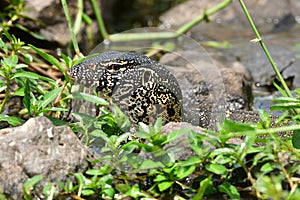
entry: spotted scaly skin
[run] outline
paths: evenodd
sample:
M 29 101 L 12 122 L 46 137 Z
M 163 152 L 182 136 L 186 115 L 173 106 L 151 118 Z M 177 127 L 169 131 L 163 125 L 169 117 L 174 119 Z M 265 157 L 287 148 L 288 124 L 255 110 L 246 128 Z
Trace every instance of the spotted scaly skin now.
M 147 124 L 153 124 L 158 117 L 162 117 L 164 123 L 175 121 L 181 121 L 182 103 L 182 96 L 180 88 L 174 76 L 163 66 L 145 56 L 130 52 L 122 52 L 111 51 L 100 54 L 99 56 L 88 59 L 77 65 L 71 68 L 68 72 L 70 75 L 77 83 L 85 85 L 87 87 L 93 87 L 104 94 L 112 97 L 113 102 L 117 104 L 120 108 L 129 118 L 134 123 L 143 122 Z

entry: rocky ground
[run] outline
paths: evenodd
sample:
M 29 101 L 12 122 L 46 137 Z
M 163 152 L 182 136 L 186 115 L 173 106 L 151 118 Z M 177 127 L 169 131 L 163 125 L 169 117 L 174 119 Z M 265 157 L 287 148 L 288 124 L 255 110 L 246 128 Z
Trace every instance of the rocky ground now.
M 193 110 L 227 111 L 216 113 L 217 118 L 229 115 L 237 121 L 258 121 L 257 114 L 248 115 L 243 112 L 251 107 L 251 90 L 253 82 L 260 80 L 260 76 L 250 69 L 255 63 L 259 69 L 265 65 L 266 61 L 261 62 L 263 55 L 259 49 L 248 43 L 254 37 L 238 2 L 233 0 L 232 5 L 210 18 L 211 22 L 206 24 L 199 24 L 187 34 L 198 42 L 210 40 L 221 41 L 225 40 L 242 42 L 244 48 L 251 48 L 242 55 L 238 48 L 226 49 L 221 49 L 208 48 L 209 55 L 215 60 L 211 61 L 210 57 L 201 60 L 193 49 L 184 50 L 180 52 L 181 57 L 171 54 L 164 55 L 159 62 L 168 65 L 168 69 L 173 72 L 179 81 L 182 88 L 183 95 L 186 99 L 186 108 Z M 60 180 L 64 181 L 71 172 L 82 172 L 88 168 L 88 160 L 96 154 L 85 147 L 72 131 L 66 126 L 55 127 L 46 117 L 39 117 L 28 120 L 23 126 L 0 130 L 0 191 L 4 191 L 14 199 L 19 199 L 23 194 L 22 183 L 34 175 L 42 174 L 44 178 L 42 182 L 38 184 L 38 188 L 44 183 Z M 250 12 L 259 28 L 262 34 L 272 34 L 271 39 L 284 34 L 293 34 L 294 31 L 299 30 L 300 2 L 296 1 L 275 1 L 271 0 L 261 1 L 245 0 L 246 5 L 250 7 Z M 46 37 L 48 42 L 64 45 L 71 39 L 61 10 L 57 10 L 56 1 L 47 0 L 42 3 L 38 1 L 27 1 L 27 7 L 33 9 L 30 13 L 33 17 L 41 19 L 47 23 L 47 28 L 35 27 L 31 24 L 27 24 L 28 27 L 37 30 Z M 206 9 L 222 1 L 217 0 L 203 1 L 191 0 L 177 6 L 161 16 L 162 26 L 174 29 L 197 16 Z M 202 128 L 185 123 L 170 123 L 162 129 L 167 133 L 178 127 L 188 127 L 200 132 Z M 295 52 L 291 50 L 286 54 L 284 46 L 285 54 L 280 56 L 280 64 L 286 63 Z M 82 34 L 78 38 L 80 45 L 87 50 L 85 37 L 84 27 L 81 27 Z M 212 121 L 208 120 L 201 126 L 205 128 L 214 128 L 217 120 Z M 297 78 L 300 74 L 294 74 L 293 70 L 300 61 L 296 59 L 295 64 L 288 72 Z M 104 4 L 102 8 L 116 6 L 117 0 L 108 5 Z M 76 9 L 72 10 L 72 6 L 75 1 L 70 1 L 70 11 L 73 16 Z M 230 115 L 237 110 L 242 110 L 239 115 Z M 195 74 L 195 65 L 200 67 Z M 103 8 L 105 17 L 109 14 Z M 281 44 L 277 44 L 274 48 L 279 48 Z M 182 57 L 189 61 L 182 62 Z M 96 26 L 93 21 L 92 27 Z

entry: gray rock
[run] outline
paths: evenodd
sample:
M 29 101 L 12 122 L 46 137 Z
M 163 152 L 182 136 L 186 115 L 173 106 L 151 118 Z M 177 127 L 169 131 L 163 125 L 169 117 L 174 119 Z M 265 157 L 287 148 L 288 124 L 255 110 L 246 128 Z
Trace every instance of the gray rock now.
M 30 118 L 25 124 L 19 127 L 3 129 L 0 132 L 0 192 L 1 192 L 13 199 L 21 199 L 23 195 L 22 185 L 31 177 L 41 174 L 43 177 L 42 181 L 38 183 L 35 189 L 36 193 L 34 194 L 42 194 L 42 190 L 44 185 L 49 182 L 55 183 L 59 180 L 65 182 L 69 173 L 76 172 L 81 172 L 87 169 L 88 165 L 87 159 L 91 153 L 78 139 L 68 126 L 59 126 L 55 127 L 50 120 L 45 117 Z
M 244 2 L 255 23 L 260 29 L 261 31 L 286 30 L 290 28 L 298 21 L 300 13 L 299 14 L 300 4 L 298 1 L 280 1 L 266 0 L 260 1 L 245 0 Z M 171 28 L 175 28 L 203 14 L 207 10 L 212 8 L 224 1 L 220 0 L 204 0 L 200 1 L 196 0 L 189 0 L 171 9 L 161 16 L 160 19 L 165 27 Z M 241 27 L 250 27 L 246 17 L 238 1 L 232 1 L 231 4 L 224 9 L 209 17 L 210 23 L 202 23 L 201 26 L 197 27 L 197 30 L 204 34 L 207 32 L 211 33 L 213 32 L 206 29 L 212 24 L 219 24 L 222 29 L 222 34 L 214 28 L 215 34 L 209 36 L 220 38 L 226 36 L 226 30 L 224 33 L 224 24 L 231 25 L 231 28 L 236 28 L 240 30 Z M 236 34 L 241 34 L 239 30 Z

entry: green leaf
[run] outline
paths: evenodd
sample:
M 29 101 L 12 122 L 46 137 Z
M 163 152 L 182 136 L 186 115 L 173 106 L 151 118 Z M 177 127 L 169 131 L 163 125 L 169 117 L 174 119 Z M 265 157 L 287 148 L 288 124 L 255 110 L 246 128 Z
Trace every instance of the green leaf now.
M 161 131 L 162 125 L 162 119 L 160 116 L 156 121 L 154 125 L 154 129 L 156 133 Z
M 140 122 L 138 123 L 139 129 L 139 131 L 142 132 L 149 133 L 149 136 L 151 134 L 150 131 L 149 126 L 148 126 L 144 123 Z
M 238 191 L 235 186 L 234 186 L 227 182 L 223 183 L 222 185 L 218 186 L 220 192 L 222 192 L 228 194 L 230 197 L 230 199 L 240 199 L 240 195 Z
M 1 37 L 0 39 L 0 47 L 5 53 L 6 55 L 8 53 L 8 49 L 6 44 L 5 43 L 2 39 Z
M 21 77 L 31 79 L 38 79 L 49 82 L 50 83 L 54 85 L 57 83 L 52 79 L 42 76 L 32 72 L 23 71 L 19 71 L 13 74 L 15 75 L 12 76 L 12 80 L 13 79 Z
M 55 112 L 66 112 L 69 110 L 65 108 L 55 107 L 48 107 L 50 108 L 46 107 L 48 108 L 43 108 L 38 110 L 38 114 L 52 111 Z
M 54 101 L 57 97 L 61 91 L 62 89 L 62 87 L 58 87 L 47 93 L 43 96 L 42 100 L 38 101 L 40 102 L 38 109 L 39 110 L 46 107 L 46 106 Z M 55 110 L 54 108 L 53 112 Z M 58 108 L 61 109 L 63 108 Z M 59 111 L 58 109 L 57 111 Z
M 151 135 L 147 132 L 142 131 L 139 131 L 135 132 L 135 135 L 140 138 L 143 139 L 147 139 L 151 138 Z
M 51 183 L 47 183 L 43 188 L 43 195 L 44 193 L 47 198 L 47 200 L 52 200 L 54 197 L 55 193 L 57 193 L 55 186 Z
M 106 196 L 110 197 L 111 200 L 114 196 L 115 192 L 114 188 L 110 187 L 111 188 L 104 188 L 101 192 L 102 195 L 103 193 L 105 197 Z
M 43 176 L 41 175 L 37 175 L 29 179 L 23 184 L 23 188 L 24 198 L 27 200 L 32 199 L 31 196 L 31 190 L 33 190 L 34 186 L 40 181 L 42 180 Z
M 174 183 L 173 181 L 164 181 L 166 182 L 162 182 L 158 184 L 158 189 L 159 187 L 160 192 L 162 192 L 166 190 L 171 187 Z
M 238 123 L 225 119 L 224 122 L 223 129 L 229 132 L 238 132 L 254 130 L 256 129 L 250 124 L 242 123 Z
M 188 129 L 184 128 L 185 129 L 181 129 L 174 131 L 167 135 L 167 141 L 165 142 L 170 142 L 178 138 L 179 137 L 180 137 L 186 134 L 192 130 Z
M 196 166 L 192 166 L 194 165 L 187 167 L 181 167 L 178 169 L 177 176 L 178 179 L 182 179 L 188 176 L 193 173 L 196 168 Z
M 109 105 L 109 103 L 105 100 L 101 98 L 94 95 L 83 93 L 75 93 L 71 94 L 71 96 L 72 99 L 84 100 L 94 103 L 101 105 Z
M 270 115 L 267 111 L 263 110 L 259 110 L 259 114 L 261 121 L 262 119 L 263 125 L 264 127 L 262 128 L 270 128 L 271 123 L 270 116 Z
M 84 196 L 89 196 L 94 194 L 95 193 L 93 189 L 83 189 L 81 194 Z
M 32 110 L 30 100 L 30 91 L 29 80 L 26 80 L 25 83 L 24 93 L 24 97 L 22 101 L 24 106 L 25 106 L 31 116 L 32 113 Z
M 295 130 L 292 137 L 292 143 L 294 147 L 294 148 L 299 149 L 300 149 L 300 130 Z
M 211 163 L 210 163 L 206 165 L 205 168 L 207 170 L 213 173 L 220 175 L 225 175 L 227 172 L 227 168 L 225 166 L 217 164 Z
M 150 169 L 164 167 L 164 165 L 160 162 L 157 161 L 157 162 L 150 160 L 144 160 L 140 167 L 141 170 L 146 169 Z
M 289 96 L 284 89 L 282 89 L 273 79 L 273 84 L 280 93 L 285 97 L 289 97 Z
M 154 179 L 153 181 L 156 182 L 160 182 L 165 181 L 170 179 L 166 176 L 161 174 L 158 174 Z
M 22 120 L 16 117 L 12 116 L 4 115 L 0 114 L 0 121 L 5 121 L 9 123 L 10 125 L 15 126 L 20 125 L 22 124 Z
M 191 157 L 187 159 L 188 160 L 181 161 L 180 160 L 179 165 L 183 167 L 187 166 L 196 165 L 202 162 L 202 159 L 198 157 Z
M 130 190 L 130 186 L 128 184 L 124 184 L 120 183 L 122 184 L 117 184 L 115 188 L 117 188 L 115 189 L 122 193 L 125 193 L 129 191 Z
M 268 162 L 269 163 L 265 163 L 260 169 L 260 171 L 264 173 L 268 173 L 274 170 L 274 165 L 272 163 Z
M 34 32 L 29 29 L 25 27 L 20 24 L 17 23 L 13 25 L 18 28 L 19 28 L 19 29 L 28 33 L 35 38 L 39 40 L 44 40 L 48 39 L 44 36 L 38 33 Z
M 29 44 L 29 47 L 39 54 L 42 57 L 47 61 L 53 65 L 55 65 L 65 76 L 66 74 L 65 70 L 62 66 L 58 60 L 53 56 L 49 54 L 48 54 L 34 46 Z
M 192 200 L 196 200 L 203 199 L 204 193 L 205 195 L 206 190 L 208 187 L 213 185 L 212 181 L 211 176 L 210 176 L 206 178 L 200 182 L 200 187 L 197 192 L 197 193 L 192 199 Z

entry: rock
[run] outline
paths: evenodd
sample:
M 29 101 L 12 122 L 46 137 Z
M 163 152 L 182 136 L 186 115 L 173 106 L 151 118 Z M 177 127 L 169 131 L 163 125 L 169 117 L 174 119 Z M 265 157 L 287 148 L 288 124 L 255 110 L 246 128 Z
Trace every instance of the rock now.
M 25 8 L 24 15 L 32 18 L 36 20 L 21 20 L 17 22 L 35 32 L 40 33 L 44 37 L 46 41 L 41 42 L 37 42 L 31 39 L 29 43 L 38 43 L 37 45 L 50 45 L 53 49 L 53 46 L 58 47 L 65 47 L 71 39 L 71 35 L 62 6 L 61 1 L 51 0 L 46 0 L 42 1 L 36 0 L 29 1 L 25 1 Z M 83 53 L 84 52 L 89 52 L 91 47 L 88 38 L 87 30 L 92 28 L 93 34 L 94 42 L 100 41 L 99 33 L 97 24 L 95 19 L 90 24 L 82 23 L 78 31 L 77 38 L 76 38 Z M 68 0 L 67 3 L 70 15 L 73 22 L 74 23 L 76 16 L 78 12 L 78 1 L 74 0 Z M 83 1 L 84 5 L 83 5 L 85 14 L 93 18 L 94 13 L 93 12 L 89 1 Z M 103 9 L 110 6 L 110 2 L 102 4 L 103 0 L 97 0 L 98 5 Z M 26 37 L 21 39 L 26 40 Z M 104 14 L 104 18 L 107 16 Z
M 244 2 L 249 12 L 255 23 L 260 29 L 262 31 L 285 30 L 292 28 L 299 18 L 300 3 L 297 1 L 283 1 L 263 0 L 256 1 L 246 0 Z M 201 1 L 193 0 L 189 0 L 171 9 L 161 16 L 160 19 L 165 27 L 171 28 L 175 28 L 203 14 L 207 10 L 213 8 L 224 0 L 205 0 Z M 226 34 L 226 29 L 224 33 L 224 26 L 229 25 L 233 28 L 250 27 L 246 17 L 238 1 L 232 1 L 231 4 L 224 9 L 209 17 L 210 23 L 205 24 L 203 23 L 196 29 L 204 34 L 210 26 L 210 24 L 219 24 L 222 29 L 222 34 L 218 31 L 215 30 L 215 35 L 211 35 L 211 37 L 224 37 Z M 239 30 L 236 34 L 241 34 Z M 260 12 L 263 8 L 264 12 Z M 211 33 L 213 31 L 207 31 Z
M 200 110 L 215 109 L 219 110 L 221 107 L 225 110 L 248 109 L 250 104 L 251 96 L 251 88 L 249 85 L 248 72 L 241 64 L 233 63 L 225 65 L 220 62 L 212 62 L 207 55 L 207 58 L 199 57 L 198 51 L 182 51 L 177 54 L 166 54 L 161 58 L 160 63 L 167 65 L 169 70 L 173 73 L 181 87 L 183 98 L 183 102 L 190 102 L 184 106 L 191 108 L 187 110 L 194 110 L 195 108 L 200 108 Z
M 16 128 L 9 128 L 0 130 L 0 191 L 12 199 L 22 199 L 23 195 L 22 185 L 31 177 L 41 174 L 44 178 L 35 187 L 36 194 L 42 194 L 42 190 L 44 185 L 49 182 L 55 183 L 59 181 L 66 182 L 69 173 L 82 172 L 87 169 L 88 165 L 87 158 L 92 154 L 78 139 L 68 126 L 59 126 L 55 127 L 50 120 L 45 117 L 30 118 L 24 125 Z M 37 196 L 33 198 L 42 198 Z

